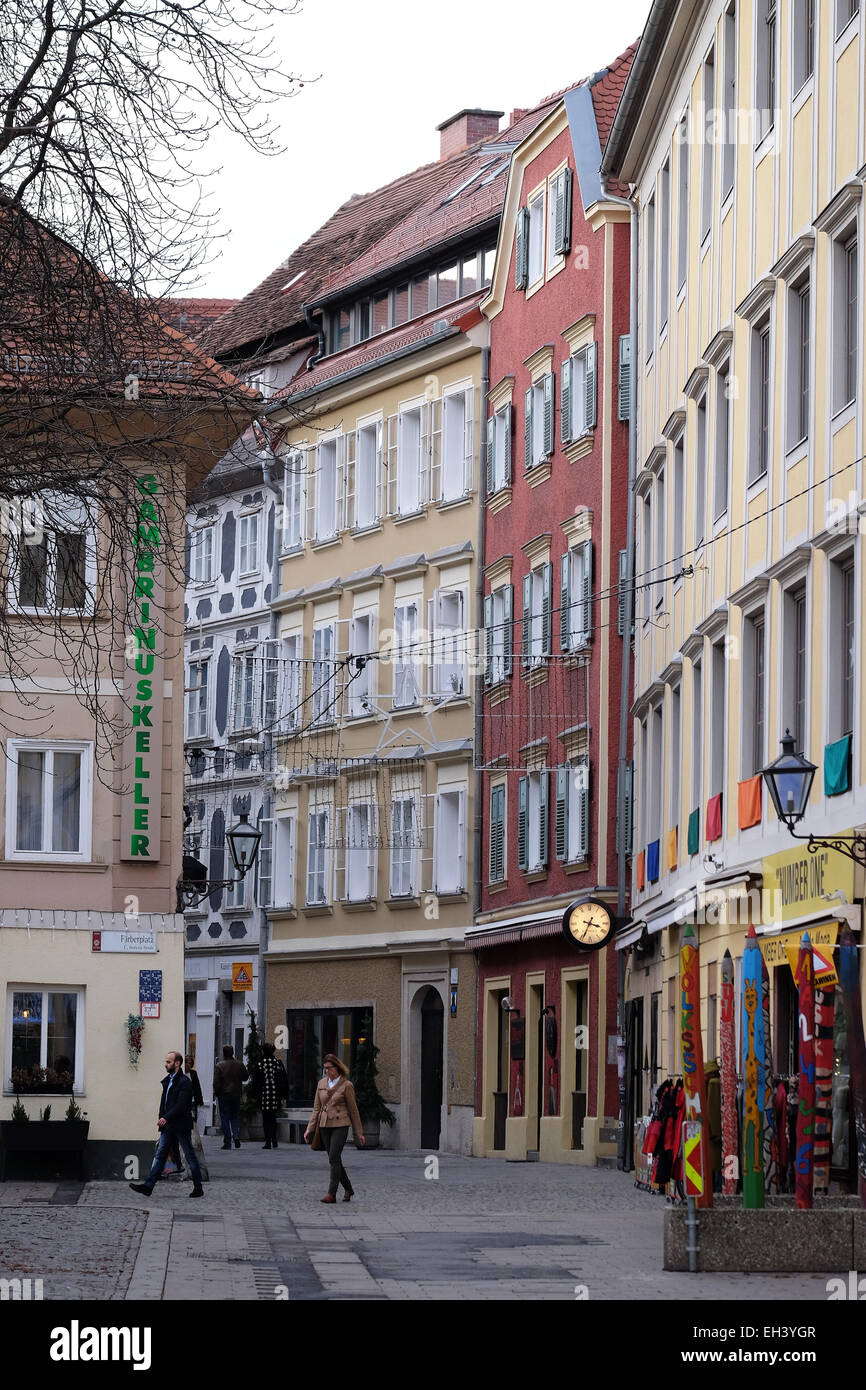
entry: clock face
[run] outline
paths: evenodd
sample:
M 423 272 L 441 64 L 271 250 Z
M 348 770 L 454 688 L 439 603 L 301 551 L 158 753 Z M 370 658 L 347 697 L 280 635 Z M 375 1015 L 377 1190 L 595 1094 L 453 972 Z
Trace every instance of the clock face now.
M 603 903 L 595 900 L 589 900 L 569 906 L 564 916 L 564 932 L 577 945 L 584 949 L 592 950 L 601 948 L 608 940 L 613 933 L 613 920 L 609 910 Z

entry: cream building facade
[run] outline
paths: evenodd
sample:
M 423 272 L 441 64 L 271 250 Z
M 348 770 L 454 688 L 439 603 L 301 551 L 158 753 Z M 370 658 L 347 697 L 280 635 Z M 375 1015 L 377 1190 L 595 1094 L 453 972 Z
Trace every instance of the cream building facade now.
M 818 770 L 803 828 L 819 835 L 849 832 L 866 821 L 863 663 L 863 198 L 866 152 L 863 8 L 854 0 L 719 0 L 653 6 L 602 165 L 632 185 L 639 231 L 640 309 L 637 391 L 634 743 L 636 797 L 632 875 L 633 924 L 618 944 L 630 947 L 625 990 L 633 1037 L 632 1114 L 646 1113 L 651 1087 L 679 1070 L 676 979 L 680 920 L 699 921 L 705 1052 L 718 1055 L 719 968 L 726 946 L 738 965 L 750 920 L 761 935 L 849 920 L 859 930 L 862 887 L 844 856 L 828 851 L 819 876 L 802 880 L 801 849 L 778 823 L 759 778 L 787 727 Z M 786 964 L 771 968 L 775 1065 L 782 1074 L 794 1069 L 793 987 Z M 784 887 L 799 878 L 802 890 L 793 902 Z

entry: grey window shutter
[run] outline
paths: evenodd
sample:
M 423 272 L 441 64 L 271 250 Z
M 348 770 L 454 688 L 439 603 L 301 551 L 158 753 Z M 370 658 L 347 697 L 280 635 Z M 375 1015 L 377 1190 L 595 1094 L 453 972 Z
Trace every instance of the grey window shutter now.
M 548 457 L 552 456 L 554 449 L 554 388 L 555 378 L 552 372 L 545 375 L 543 382 L 544 421 L 544 454 Z
M 595 428 L 597 419 L 596 390 L 597 364 L 597 343 L 593 342 L 586 350 L 586 375 L 585 379 L 586 391 L 585 426 L 587 430 Z
M 564 203 L 563 170 L 556 177 L 554 188 L 554 242 L 553 251 L 555 255 L 561 255 L 564 230 Z
M 573 596 L 573 601 L 581 602 L 580 619 L 580 627 L 584 642 L 590 642 L 592 634 L 592 597 L 593 557 L 592 541 L 588 540 L 582 544 L 583 564 L 582 594 Z
M 566 254 L 570 250 L 572 210 L 572 171 L 566 167 L 557 177 L 555 188 L 555 220 L 554 255 Z
M 521 665 L 527 668 L 531 663 L 531 611 L 532 587 L 532 574 L 527 574 L 523 580 L 522 646 Z
M 566 860 L 568 841 L 568 782 L 570 771 L 569 766 L 561 766 L 556 769 L 555 841 L 555 854 L 556 860 L 562 862 Z
M 493 595 L 486 595 L 484 599 L 484 619 L 486 655 L 484 678 L 486 684 L 490 684 L 492 679 L 493 618 Z
M 571 441 L 572 435 L 571 409 L 572 393 L 572 361 L 570 357 L 562 363 L 561 374 L 561 442 L 565 444 Z
M 579 819 L 579 834 L 578 853 L 581 860 L 587 858 L 589 846 L 589 802 L 590 768 L 588 756 L 583 756 L 573 773 L 576 779 L 577 791 L 577 807 Z
M 549 562 L 542 567 L 542 649 L 544 656 L 550 656 L 552 652 L 552 584 L 553 564 Z
M 503 626 L 504 672 L 506 676 L 511 676 L 513 668 L 513 596 L 514 592 L 513 585 L 508 584 L 503 591 Z
M 630 334 L 623 334 L 619 339 L 618 420 L 625 421 L 630 420 L 631 408 L 631 339 Z
M 618 615 L 617 621 L 618 633 L 621 638 L 624 634 L 626 599 L 627 564 L 628 554 L 627 549 L 622 549 L 619 553 Z
M 487 421 L 486 448 L 486 460 L 487 494 L 492 495 L 495 491 L 495 416 L 490 416 Z
M 515 289 L 521 290 L 526 288 L 528 279 L 528 231 L 529 215 L 528 208 L 523 207 L 518 211 L 516 233 L 515 264 Z
M 570 650 L 569 634 L 570 601 L 569 588 L 571 559 L 570 552 L 566 551 L 561 558 L 561 597 L 560 620 L 560 644 L 561 650 L 564 654 Z
M 539 798 L 539 863 L 541 867 L 546 867 L 548 863 L 548 813 L 549 791 L 549 774 L 546 770 L 539 774 L 540 787 Z
M 520 870 L 526 871 L 528 867 L 527 824 L 528 802 L 528 777 L 521 777 L 518 781 L 518 866 Z
M 525 455 L 525 470 L 529 471 L 533 465 L 533 390 L 531 388 L 525 392 L 524 431 Z
M 505 460 L 504 471 L 504 485 L 508 486 L 511 482 L 512 476 L 512 421 L 513 407 L 510 405 L 505 408 L 504 415 L 505 440 L 504 453 Z

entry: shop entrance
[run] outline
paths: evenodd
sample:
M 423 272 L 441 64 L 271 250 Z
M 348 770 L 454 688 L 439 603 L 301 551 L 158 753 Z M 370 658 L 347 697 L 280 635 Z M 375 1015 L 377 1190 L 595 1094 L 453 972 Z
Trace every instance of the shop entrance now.
M 428 987 L 421 1005 L 421 1147 L 425 1149 L 438 1149 L 440 1143 L 443 1082 L 444 1010 L 440 995 L 434 987 Z

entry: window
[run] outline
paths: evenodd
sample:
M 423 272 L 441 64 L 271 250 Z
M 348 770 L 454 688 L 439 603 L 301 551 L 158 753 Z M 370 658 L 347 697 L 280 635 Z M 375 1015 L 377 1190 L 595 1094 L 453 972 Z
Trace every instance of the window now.
M 443 419 L 442 458 L 440 485 L 440 497 L 442 501 L 456 500 L 467 495 L 471 485 L 473 441 L 473 424 L 470 394 L 466 391 L 456 391 L 445 394 L 442 404 Z
M 479 287 L 479 256 L 477 252 L 462 259 L 460 279 L 461 287 L 461 297 L 474 293 Z
M 273 899 L 273 855 L 274 841 L 273 808 L 271 798 L 266 796 L 257 818 L 258 828 L 262 836 L 256 863 L 256 887 L 255 898 L 258 905 L 264 907 L 272 905 Z
M 834 334 L 836 345 L 834 355 L 834 410 L 839 411 L 856 399 L 858 367 L 858 246 L 856 234 L 834 244 L 834 307 L 835 315 Z
M 92 750 L 89 744 L 57 741 L 50 742 L 10 739 L 7 743 L 7 796 L 6 857 L 10 859 L 89 860 L 91 846 Z
M 836 645 L 834 668 L 826 685 L 832 696 L 835 689 L 839 691 L 835 699 L 835 711 L 831 711 L 830 736 L 833 740 L 854 732 L 855 680 L 857 656 L 857 640 L 855 586 L 855 570 L 853 556 L 849 556 L 831 565 L 831 614 L 830 625 L 831 639 Z
M 525 467 L 528 471 L 552 455 L 554 444 L 553 438 L 554 418 L 554 375 L 548 372 L 536 382 L 525 392 Z
M 551 654 L 551 624 L 552 564 L 548 562 L 524 576 L 523 587 L 522 664 L 525 668 L 542 665 Z
M 214 526 L 198 527 L 192 532 L 190 562 L 190 577 L 193 583 L 200 584 L 209 583 L 214 579 L 213 568 L 214 534 L 215 530 Z
M 413 317 L 418 317 L 427 313 L 430 306 L 430 281 L 429 276 L 425 274 L 413 279 L 411 286 L 411 308 Z
M 529 202 L 528 251 L 528 288 L 532 288 L 544 278 L 545 232 L 545 194 L 543 190 Z
M 688 112 L 681 119 L 678 131 L 678 289 L 682 288 L 687 277 L 689 245 L 689 169 L 690 153 Z
M 511 469 L 512 437 L 511 422 L 512 408 L 510 404 L 503 407 L 487 420 L 487 491 L 490 496 L 511 484 Z
M 392 804 L 392 838 L 390 892 L 391 898 L 412 897 L 416 887 L 415 874 L 417 823 L 416 802 L 413 797 L 393 799 Z
M 859 11 L 859 0 L 837 0 L 836 27 L 836 33 L 838 37 L 841 34 L 848 24 Z
M 729 483 L 731 468 L 731 393 L 730 368 L 728 363 L 717 375 L 716 392 L 716 446 L 713 517 L 716 522 L 724 515 L 728 507 Z
M 296 819 L 294 815 L 279 815 L 274 819 L 273 900 L 262 905 L 277 908 L 293 908 L 295 904 Z
M 259 528 L 260 512 L 240 515 L 238 526 L 238 571 L 241 576 L 257 572 L 260 566 L 259 553 Z
M 656 266 L 656 208 L 655 195 L 648 200 L 646 214 L 646 279 L 645 290 L 646 358 L 651 357 L 655 347 L 655 288 Z
M 776 0 L 759 0 L 756 10 L 757 18 L 755 67 L 756 77 L 756 104 L 759 119 L 758 134 L 761 141 L 774 126 L 777 95 L 776 60 L 776 36 L 777 14 Z
M 335 628 L 331 623 L 314 628 L 313 636 L 313 653 L 311 715 L 313 724 L 322 724 L 335 722 L 336 716 L 337 691 L 335 654 L 336 640 Z
M 704 723 L 702 665 L 698 659 L 693 663 L 692 674 L 692 808 L 700 807 L 703 795 L 703 767 L 704 745 L 703 739 Z
M 663 707 L 660 703 L 653 707 L 651 714 L 650 785 L 648 810 L 647 843 L 660 839 L 662 831 L 662 799 L 663 779 L 665 763 L 664 751 Z
M 743 777 L 755 776 L 764 767 L 766 739 L 765 665 L 765 620 L 762 614 L 745 619 L 744 629 L 745 645 L 745 661 L 743 697 L 744 702 L 743 715 L 744 738 L 743 743 Z
M 317 1084 L 322 1074 L 322 1059 L 329 1052 L 339 1057 L 350 1070 L 354 1068 L 358 1045 L 365 1037 L 365 1028 L 373 1029 L 373 1005 L 367 1005 L 356 1008 L 338 1008 L 323 1010 L 286 1010 L 288 1041 L 286 1064 L 289 1091 L 288 1100 L 290 1105 L 312 1106 Z
M 554 268 L 570 250 L 571 240 L 572 206 L 572 186 L 573 178 L 571 168 L 565 167 L 558 172 L 552 182 L 551 199 L 551 212 L 548 233 L 548 245 L 549 267 Z
M 518 212 L 516 221 L 515 244 L 515 289 L 520 290 L 525 290 L 528 282 L 528 252 L 529 230 L 529 212 L 527 207 L 521 207 Z
M 491 884 L 503 882 L 506 876 L 506 785 L 498 785 L 491 788 L 490 803 L 489 880 Z
M 713 219 L 714 163 L 715 141 L 705 137 L 702 142 L 701 222 L 701 234 L 700 238 L 702 245 L 710 233 Z M 715 110 L 715 52 L 712 48 L 704 63 L 703 70 L 703 96 L 705 113 Z
M 347 309 L 341 309 L 331 314 L 330 348 L 330 353 L 339 353 L 351 344 L 351 311 Z
M 436 591 L 434 598 L 428 601 L 428 619 L 433 637 L 432 662 L 432 692 L 436 697 L 445 698 L 463 694 L 465 690 L 465 601 L 462 591 L 442 588 Z
M 441 307 L 455 301 L 458 296 L 458 266 L 456 262 L 439 269 L 436 280 L 437 290 L 437 305 Z
M 22 503 L 22 512 L 32 518 L 32 524 L 20 528 L 16 562 L 12 567 L 15 577 L 12 595 L 19 607 L 54 612 L 92 612 L 96 572 L 95 528 L 87 505 L 78 499 L 56 494 L 45 494 Z
M 560 625 L 561 651 L 567 652 L 580 650 L 590 642 L 592 627 L 592 542 L 588 540 L 561 556 L 561 592 Z
M 684 442 L 681 436 L 674 445 L 673 466 L 673 551 L 676 570 L 680 569 L 684 562 L 686 544 L 685 531 L 685 487 Z
M 386 290 L 375 295 L 371 301 L 372 319 L 372 334 L 375 335 L 385 331 L 391 326 L 390 317 L 390 296 Z
M 783 652 L 786 668 L 782 684 L 783 724 L 793 733 L 796 751 L 807 755 L 807 713 L 808 679 L 807 656 L 807 612 L 805 587 L 800 587 L 783 594 L 783 619 L 784 627 Z
M 548 821 L 549 773 L 545 770 L 530 773 L 518 779 L 518 867 L 525 872 L 535 872 L 546 867 L 548 860 Z
M 655 481 L 655 554 L 653 579 L 656 609 L 660 609 L 665 603 L 665 586 L 663 582 L 666 575 L 667 563 L 666 518 L 666 498 L 664 470 L 661 469 Z
M 255 698 L 258 683 L 256 677 L 256 659 L 252 653 L 244 652 L 235 652 L 233 660 L 232 730 L 235 732 L 252 730 L 255 726 Z
M 362 427 L 357 431 L 354 482 L 354 511 L 353 524 L 357 531 L 377 524 L 379 511 L 379 484 L 383 466 L 382 443 L 382 422 L 377 422 Z
M 495 264 L 496 246 L 485 249 L 482 254 L 483 260 L 483 278 L 482 282 L 485 287 L 491 284 Z
M 263 644 L 263 656 L 264 676 L 262 692 L 262 731 L 273 730 L 279 720 L 279 683 L 280 667 L 277 642 L 268 641 Z
M 340 454 L 341 454 L 342 437 L 328 440 L 319 444 L 317 451 L 317 475 L 316 480 L 315 541 L 320 542 L 334 538 L 338 534 L 340 522 L 339 514 L 340 486 Z
M 204 659 L 190 661 L 188 665 L 185 691 L 186 699 L 186 738 L 191 739 L 207 737 L 209 730 L 208 707 L 208 683 L 209 661 Z
M 6 1053 L 9 1069 L 3 1079 L 6 1089 L 27 1092 L 33 1084 L 26 1074 L 38 1067 L 48 1072 L 47 1082 L 50 1092 L 66 1094 L 81 1090 L 83 1085 L 83 1036 L 84 989 L 63 989 L 56 986 L 29 985 L 23 988 L 10 989 L 7 998 L 7 1024 Z
M 348 671 L 348 717 L 353 718 L 365 717 L 374 713 L 372 694 L 372 675 L 375 664 L 373 657 L 375 650 L 375 618 L 373 613 L 356 614 L 351 622 L 350 635 L 350 646 L 351 658 Z
M 726 668 L 725 645 L 724 639 L 712 645 L 711 735 L 710 752 L 710 782 L 709 795 L 713 797 L 724 790 L 724 742 L 726 695 Z
M 306 900 L 308 905 L 323 905 L 328 901 L 327 892 L 327 849 L 329 814 L 328 809 L 318 809 L 309 813 L 308 822 L 307 895 Z
M 670 163 L 668 159 L 663 166 L 660 174 L 659 193 L 659 243 L 661 250 L 659 261 L 659 332 L 663 331 L 668 322 L 670 289 Z
M 399 326 L 406 322 L 409 318 L 410 291 L 408 282 L 396 287 L 392 292 L 392 318 L 394 326 Z
M 589 777 L 590 769 L 588 756 L 583 756 L 556 769 L 555 844 L 555 856 L 557 860 L 572 863 L 582 863 L 588 856 L 589 808 Z
M 284 478 L 284 512 L 283 547 L 287 552 L 300 548 L 303 543 L 304 535 L 303 521 L 305 505 L 304 488 L 304 474 L 305 454 L 297 451 L 286 456 Z
M 224 908 L 232 910 L 243 909 L 246 905 L 246 890 L 249 879 L 233 877 L 235 870 L 229 854 L 227 852 L 227 846 L 223 836 L 222 860 L 223 866 L 222 873 L 227 879 Z
M 513 585 L 505 585 L 484 597 L 484 618 L 486 650 L 485 682 L 489 685 L 495 685 L 511 676 L 513 659 Z
M 303 721 L 303 682 L 304 666 L 302 658 L 302 637 L 300 633 L 296 633 L 282 639 L 284 658 L 284 670 L 285 710 L 279 710 L 279 717 L 288 732 L 300 727 Z
M 809 432 L 811 371 L 810 366 L 810 283 L 808 279 L 790 290 L 788 296 L 788 366 L 787 377 L 789 390 L 788 403 L 788 450 L 792 449 L 808 438 Z
M 681 717 L 681 687 L 677 685 L 671 689 L 670 732 L 670 799 L 668 825 L 671 828 L 678 826 L 680 818 L 680 802 L 682 771 L 681 762 L 681 736 L 682 730 Z
M 597 376 L 597 344 L 592 342 L 576 352 L 562 364 L 561 401 L 561 439 L 564 444 L 580 438 L 596 427 L 597 396 L 596 380 Z
M 426 413 L 421 406 L 400 412 L 398 419 L 397 502 L 397 511 L 400 516 L 412 514 L 420 509 L 424 500 L 424 483 L 426 479 L 427 438 L 425 429 Z
M 800 90 L 813 74 L 814 66 L 814 36 L 815 0 L 794 0 L 793 11 L 793 43 L 794 89 L 795 94 Z
M 418 621 L 418 607 L 416 601 L 395 606 L 393 662 L 394 666 L 393 707 L 409 707 L 418 703 L 420 692 L 416 669 L 417 659 L 416 640 Z
M 724 57 L 722 104 L 725 116 L 725 128 L 722 149 L 722 197 L 723 203 L 734 188 L 738 136 L 737 92 L 736 8 L 733 4 L 726 10 L 723 23 Z
M 770 455 L 770 432 L 771 410 L 770 386 L 771 346 L 770 324 L 768 319 L 752 331 L 752 387 L 753 391 L 751 416 L 752 446 L 750 454 L 748 482 L 752 483 L 767 475 Z
M 376 806 L 372 803 L 361 803 L 348 806 L 346 813 L 346 846 L 345 897 L 350 902 L 372 901 L 376 895 Z
M 652 510 L 651 495 L 647 491 L 642 500 L 642 530 L 640 554 L 640 578 L 643 595 L 643 618 L 644 622 L 648 621 L 652 610 L 653 588 L 651 571 L 652 567 Z
M 435 870 L 435 890 L 437 894 L 462 893 L 466 888 L 466 793 L 464 789 L 437 792 L 435 806 L 434 848 Z

